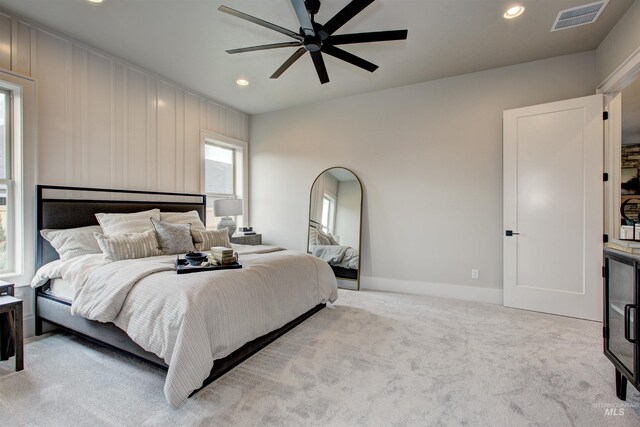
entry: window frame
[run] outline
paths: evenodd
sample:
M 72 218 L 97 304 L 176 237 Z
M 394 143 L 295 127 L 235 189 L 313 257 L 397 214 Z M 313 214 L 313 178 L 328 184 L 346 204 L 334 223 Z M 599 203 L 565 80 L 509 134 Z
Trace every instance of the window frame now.
M 326 226 L 321 223 L 321 227 L 325 230 L 322 231 L 332 235 L 335 234 L 335 221 L 337 206 L 337 198 L 332 194 L 328 192 L 323 192 L 323 210 L 321 214 L 321 219 L 324 215 L 324 202 L 325 200 L 329 201 L 328 223 Z
M 237 198 L 238 191 L 237 190 L 237 154 L 236 148 L 220 144 L 218 141 L 207 139 L 205 142 L 205 168 L 204 172 L 205 176 L 205 187 L 204 192 L 208 197 L 210 196 L 214 198 Z M 206 192 L 206 147 L 207 145 L 231 151 L 232 155 L 232 193 L 222 193 Z
M 15 232 L 14 212 L 17 201 L 13 190 L 14 186 L 14 182 L 12 174 L 13 168 L 13 151 L 12 146 L 14 142 L 13 133 L 13 120 L 14 116 L 13 105 L 13 91 L 0 85 L 0 92 L 5 95 L 5 157 L 4 161 L 5 165 L 5 176 L 0 178 L 0 186 L 6 187 L 6 218 L 5 239 L 6 267 L 0 269 L 0 276 L 6 276 L 16 273 L 18 269 L 15 263 L 14 253 L 17 248 L 15 246 Z
M 236 220 L 238 227 L 250 224 L 250 216 L 248 200 L 249 198 L 249 182 L 248 178 L 249 160 L 249 147 L 248 142 L 222 135 L 213 132 L 201 130 L 201 187 L 200 192 L 207 195 L 207 205 L 215 199 L 226 198 L 242 198 L 243 214 L 240 221 Z M 234 159 L 233 166 L 233 174 L 234 178 L 233 183 L 233 194 L 229 194 L 207 193 L 205 183 L 206 171 L 205 152 L 205 148 L 207 144 L 233 150 Z

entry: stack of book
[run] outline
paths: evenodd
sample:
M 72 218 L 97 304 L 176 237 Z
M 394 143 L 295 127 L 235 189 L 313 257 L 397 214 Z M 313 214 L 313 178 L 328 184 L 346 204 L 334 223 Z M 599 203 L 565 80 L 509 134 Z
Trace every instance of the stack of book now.
M 224 247 L 212 247 L 211 252 L 209 258 L 209 262 L 215 265 L 226 265 L 233 264 L 238 261 L 234 254 L 233 249 Z

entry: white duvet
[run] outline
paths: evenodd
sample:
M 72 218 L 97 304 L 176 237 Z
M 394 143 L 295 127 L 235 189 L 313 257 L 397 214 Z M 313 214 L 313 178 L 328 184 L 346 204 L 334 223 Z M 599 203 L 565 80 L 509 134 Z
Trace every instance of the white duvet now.
M 36 288 L 50 279 L 60 277 L 73 284 L 75 291 L 75 297 L 71 307 L 72 314 L 103 322 L 112 322 L 125 331 L 140 346 L 164 359 L 169 366 L 164 389 L 166 400 L 175 407 L 181 405 L 193 390 L 198 389 L 209 375 L 214 360 L 223 358 L 246 343 L 284 325 L 320 303 L 336 301 L 337 295 L 336 279 L 328 264 L 312 256 L 297 252 L 264 247 L 238 248 L 243 269 L 177 275 L 174 269 L 175 255 L 105 263 L 101 254 L 78 257 L 65 262 L 55 261 L 42 267 L 31 284 Z
M 359 265 L 359 254 L 357 250 L 349 246 L 331 245 L 314 245 L 310 248 L 313 255 L 332 265 L 352 269 L 358 269 Z

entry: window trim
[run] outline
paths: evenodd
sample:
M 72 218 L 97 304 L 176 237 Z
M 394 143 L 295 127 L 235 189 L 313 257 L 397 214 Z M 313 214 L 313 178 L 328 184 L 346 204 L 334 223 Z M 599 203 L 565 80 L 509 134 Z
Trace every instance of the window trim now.
M 237 159 L 236 157 L 237 153 L 237 149 L 234 147 L 229 147 L 224 144 L 224 145 L 217 141 L 209 139 L 205 139 L 205 167 L 204 171 L 205 177 L 205 194 L 220 198 L 237 198 L 238 191 L 237 186 Z M 222 193 L 206 192 L 206 145 L 208 145 L 224 149 L 230 150 L 232 153 L 232 168 L 233 184 L 232 193 Z
M 205 193 L 205 145 L 208 143 L 213 143 L 222 147 L 233 149 L 236 157 L 234 164 L 234 194 L 237 198 L 241 194 L 243 202 L 243 225 L 250 225 L 249 194 L 249 146 L 248 142 L 212 132 L 211 131 L 201 130 L 201 151 L 200 192 L 203 194 L 209 194 L 213 196 L 226 197 L 230 196 L 226 194 L 220 195 L 213 193 Z M 241 188 L 237 188 L 237 178 L 239 174 L 242 181 Z M 238 169 L 238 155 L 242 160 L 241 170 Z
M 11 155 L 12 159 L 11 176 L 13 182 L 12 195 L 14 202 L 12 209 L 12 216 L 13 248 L 11 248 L 13 260 L 13 271 L 0 273 L 0 280 L 10 280 L 18 287 L 29 286 L 35 272 L 35 243 L 36 239 L 35 222 L 35 187 L 37 180 L 37 109 L 36 82 L 33 78 L 7 70 L 0 69 L 0 86 L 12 93 L 12 128 Z

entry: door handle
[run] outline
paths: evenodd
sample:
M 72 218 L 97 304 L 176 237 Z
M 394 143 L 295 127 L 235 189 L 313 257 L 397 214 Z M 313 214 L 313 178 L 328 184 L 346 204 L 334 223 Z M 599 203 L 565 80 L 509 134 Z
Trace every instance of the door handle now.
M 511 230 L 506 230 L 505 234 L 508 238 L 509 237 L 516 235 L 518 235 L 521 233 L 515 232 L 514 232 Z
M 632 308 L 637 310 L 637 306 L 636 306 L 632 304 L 626 304 L 624 310 L 624 331 L 625 339 L 631 343 L 636 344 L 637 342 L 637 337 L 633 339 L 631 338 L 630 333 L 630 312 Z

